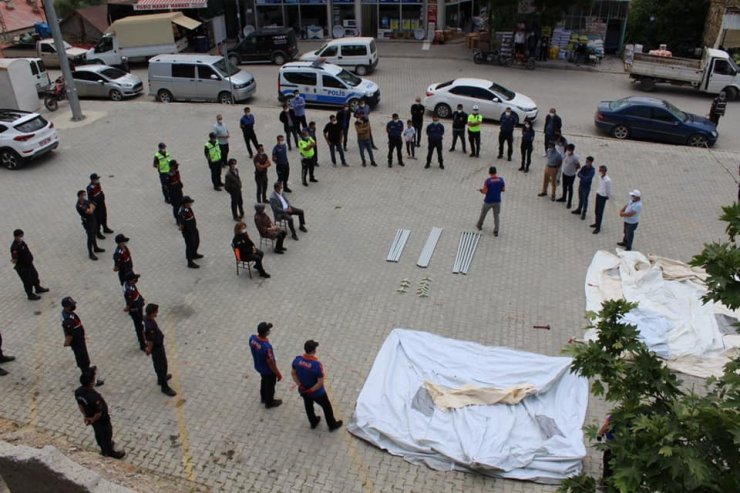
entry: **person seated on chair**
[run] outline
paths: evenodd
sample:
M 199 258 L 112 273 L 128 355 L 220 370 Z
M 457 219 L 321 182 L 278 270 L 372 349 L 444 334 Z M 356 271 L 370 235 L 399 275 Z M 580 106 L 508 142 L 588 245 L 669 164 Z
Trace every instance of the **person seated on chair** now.
M 246 262 L 255 262 L 255 267 L 259 273 L 260 277 L 267 278 L 272 277 L 263 269 L 262 260 L 264 254 L 261 250 L 257 249 L 255 245 L 250 238 L 247 232 L 247 225 L 243 222 L 239 222 L 234 227 L 234 237 L 231 244 L 232 248 L 238 250 L 241 261 Z
M 287 250 L 283 245 L 284 240 L 288 233 L 278 226 L 273 224 L 271 219 L 265 212 L 265 205 L 261 203 L 255 203 L 255 210 L 256 212 L 254 217 L 256 226 L 261 237 L 276 241 L 274 252 L 280 254 Z
M 274 191 L 270 198 L 270 203 L 276 221 L 287 220 L 292 236 L 292 240 L 299 240 L 296 233 L 293 220 L 291 216 L 296 214 L 299 218 L 299 229 L 303 232 L 307 232 L 305 225 L 304 211 L 298 208 L 291 206 L 287 199 L 283 194 L 283 183 L 279 181 L 274 184 Z

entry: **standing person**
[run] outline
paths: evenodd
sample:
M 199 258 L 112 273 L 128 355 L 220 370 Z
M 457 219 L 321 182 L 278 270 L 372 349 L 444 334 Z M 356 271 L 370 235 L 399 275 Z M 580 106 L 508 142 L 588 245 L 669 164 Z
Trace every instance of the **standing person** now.
M 537 195 L 541 197 L 547 195 L 547 190 L 548 184 L 551 184 L 551 200 L 556 201 L 557 180 L 557 176 L 562 164 L 562 156 L 557 151 L 553 142 L 550 142 L 547 153 L 547 160 L 544 172 L 544 177 L 542 191 Z
M 75 312 L 76 308 L 76 301 L 70 297 L 64 297 L 61 302 L 63 309 L 61 313 L 61 321 L 64 334 L 64 346 L 72 349 L 78 367 L 82 373 L 96 368 L 90 364 L 90 360 L 86 345 L 85 331 L 80 319 Z M 101 386 L 105 382 L 101 379 L 96 381 L 96 386 Z
M 159 305 L 150 303 L 145 307 L 144 333 L 146 344 L 146 348 L 145 353 L 151 357 L 158 384 L 161 388 L 161 392 L 171 397 L 178 395 L 169 385 L 168 382 L 171 377 L 168 373 L 168 365 L 164 341 L 164 335 L 158 326 L 156 320 L 158 313 Z
M 603 465 L 602 478 L 601 482 L 602 486 L 608 487 L 607 481 L 613 474 L 613 469 L 611 465 L 612 452 L 610 448 L 606 448 L 603 453 L 602 463 Z M 601 441 L 602 437 L 606 439 L 607 443 L 614 440 L 614 432 L 612 424 L 612 416 L 608 414 L 597 433 L 597 440 Z
M 250 159 L 253 157 L 253 153 L 251 145 L 252 143 L 257 149 L 258 142 L 254 128 L 255 122 L 255 118 L 251 111 L 250 107 L 245 107 L 243 110 L 243 115 L 240 119 L 240 127 L 242 131 L 245 144 L 247 148 Z
M 479 157 L 480 152 L 481 140 L 480 131 L 481 133 L 481 124 L 484 118 L 479 113 L 479 109 L 478 105 L 474 105 L 472 114 L 468 115 L 467 123 L 468 135 L 471 151 L 470 157 Z
M 463 153 L 467 153 L 466 148 L 465 130 L 468 120 L 468 114 L 463 111 L 463 105 L 458 103 L 456 111 L 452 115 L 452 144 L 449 152 L 454 151 L 458 138 L 460 139 Z
M 547 155 L 547 149 L 549 148 L 549 144 L 553 141 L 556 133 L 562 133 L 562 121 L 555 108 L 550 108 L 549 112 L 545 120 L 544 130 L 545 142 L 545 155 Z
M 283 194 L 283 186 L 281 182 L 274 183 L 274 191 L 270 199 L 270 204 L 276 221 L 286 220 L 292 235 L 292 240 L 298 240 L 294 225 L 294 222 L 291 216 L 296 215 L 299 217 L 299 229 L 303 232 L 307 232 L 305 225 L 305 216 L 303 210 L 290 205 L 287 198 Z
M 277 177 L 279 181 L 283 182 L 284 184 L 285 191 L 289 193 L 293 191 L 288 187 L 288 181 L 290 172 L 290 168 L 288 156 L 288 147 L 285 143 L 285 137 L 282 135 L 277 135 L 277 144 L 273 147 L 272 154 L 272 159 L 276 166 Z
M 561 202 L 566 202 L 566 210 L 571 208 L 573 193 L 573 187 L 578 169 L 580 168 L 580 161 L 578 156 L 574 152 L 575 148 L 575 144 L 567 144 L 564 159 L 563 157 L 562 173 L 563 183 L 562 196 L 556 201 Z
M 349 104 L 344 103 L 343 108 L 336 113 L 336 118 L 342 130 L 343 142 L 343 149 L 346 153 L 347 149 L 348 134 L 350 126 L 352 122 L 351 121 L 353 115 L 349 108 Z
M 170 202 L 175 220 L 177 225 L 179 223 L 178 213 L 182 203 L 183 195 L 183 185 L 179 171 L 179 163 L 173 159 L 170 163 L 170 171 L 168 174 L 168 187 Z
M 293 109 L 289 107 L 287 103 L 283 103 L 282 110 L 279 115 L 279 119 L 283 124 L 284 131 L 286 136 L 288 149 L 292 151 L 291 140 L 291 135 L 297 148 L 298 147 L 299 133 L 297 127 L 298 123 L 297 123 Z
M 525 55 L 526 32 L 523 23 L 520 23 L 517 27 L 514 34 L 514 48 L 517 55 L 522 54 L 520 55 Z
M 101 455 L 119 460 L 125 456 L 125 452 L 115 450 L 114 443 L 112 438 L 113 432 L 112 425 L 107 404 L 101 394 L 97 392 L 94 388 L 96 377 L 96 372 L 94 368 L 82 373 L 79 379 L 81 386 L 76 389 L 74 395 L 79 409 L 83 416 L 85 425 L 88 426 L 92 425 L 94 432 L 96 441 L 101 450 Z
M 260 393 L 261 401 L 267 409 L 278 407 L 282 404 L 282 400 L 274 398 L 276 382 L 282 380 L 282 375 L 277 367 L 272 346 L 268 338 L 274 324 L 266 322 L 261 322 L 256 329 L 258 333 L 251 336 L 249 340 L 249 344 L 254 362 L 254 368 L 261 375 Z
M 22 281 L 28 300 L 40 300 L 39 293 L 44 293 L 50 290 L 41 286 L 38 273 L 33 264 L 34 257 L 24 240 L 24 232 L 20 228 L 13 231 L 14 240 L 10 246 L 11 257 L 11 261 L 14 265 L 14 268 Z
M 349 166 L 346 162 L 342 143 L 344 139 L 344 131 L 341 124 L 337 120 L 336 115 L 330 115 L 330 121 L 325 126 L 323 130 L 323 134 L 328 146 L 329 146 L 331 161 L 334 167 L 337 167 L 336 158 L 336 153 L 338 153 L 341 160 L 342 166 Z
M 416 147 L 420 147 L 422 128 L 423 130 L 423 120 L 425 112 L 425 107 L 421 103 L 421 98 L 416 96 L 415 102 L 410 109 L 411 115 L 411 119 L 414 127 L 416 131 Z
M 13 361 L 16 359 L 14 356 L 6 355 L 3 353 L 2 348 L 2 334 L 0 334 L 0 363 L 4 363 Z M 0 376 L 4 376 L 8 375 L 8 372 L 2 368 L 0 368 Z
M 494 224 L 493 235 L 497 237 L 499 230 L 499 217 L 501 208 L 502 194 L 505 190 L 505 183 L 503 179 L 497 175 L 497 170 L 495 166 L 489 167 L 489 176 L 485 181 L 483 187 L 479 189 L 479 193 L 484 194 L 484 200 L 480 215 L 476 227 L 478 230 L 482 230 L 482 227 L 489 210 L 493 210 L 494 220 Z
M 306 118 L 305 113 L 305 107 L 306 103 L 304 98 L 301 96 L 300 91 L 296 89 L 293 94 L 293 97 L 290 102 L 290 107 L 293 111 L 295 118 L 295 124 L 296 130 L 304 130 L 308 127 Z
M 192 205 L 194 201 L 190 196 L 185 196 L 182 201 L 182 205 L 178 213 L 179 221 L 179 226 L 186 245 L 186 256 L 189 268 L 199 268 L 199 265 L 193 261 L 204 256 L 198 253 L 199 243 L 199 232 L 197 228 L 197 223 L 192 209 Z
M 308 135 L 313 139 L 316 144 L 314 150 L 315 152 L 313 165 L 316 167 L 319 167 L 318 158 L 318 151 L 319 149 L 317 143 L 316 131 L 317 132 L 315 121 L 311 121 L 308 125 Z
M 204 154 L 211 173 L 211 179 L 214 190 L 221 192 L 223 185 L 221 177 L 221 172 L 223 157 L 220 147 L 217 140 L 217 135 L 214 131 L 209 134 L 209 139 L 204 146 Z
M 90 182 L 86 189 L 88 199 L 95 205 L 95 209 L 94 214 L 98 228 L 96 231 L 96 235 L 97 239 L 105 239 L 105 236 L 101 233 L 100 228 L 106 234 L 115 232 L 107 226 L 107 209 L 105 201 L 105 195 L 100 184 L 100 176 L 93 172 L 90 176 Z
M 720 117 L 724 116 L 726 111 L 726 95 L 725 91 L 721 91 L 718 96 L 715 97 L 710 108 L 709 118 L 717 127 Z
M 439 117 L 434 113 L 432 123 L 427 125 L 426 132 L 428 139 L 428 149 L 425 168 L 429 168 L 434 150 L 436 149 L 439 168 L 444 170 L 443 157 L 442 155 L 443 147 L 444 125 L 439 122 Z
M 579 170 L 577 174 L 579 179 L 578 198 L 579 199 L 577 208 L 570 213 L 574 214 L 580 214 L 581 220 L 585 220 L 588 204 L 592 181 L 595 173 L 593 165 L 594 158 L 592 156 L 588 156 L 584 165 Z
M 95 208 L 94 204 L 87 200 L 86 193 L 84 190 L 79 190 L 77 193 L 78 200 L 76 204 L 76 209 L 81 218 L 81 224 L 86 233 L 88 255 L 90 259 L 95 261 L 99 259 L 94 253 L 104 252 L 104 248 L 99 248 L 96 241 L 96 233 L 98 229 L 94 212 Z
M 267 203 L 268 201 L 266 196 L 268 185 L 268 170 L 272 163 L 269 157 L 264 151 L 264 147 L 261 143 L 257 148 L 257 152 L 253 159 L 255 170 L 254 178 L 255 176 L 257 202 Z M 243 217 L 243 214 L 239 217 Z
M 412 120 L 408 120 L 407 125 L 402 134 L 403 139 L 405 143 L 407 155 L 407 159 L 416 159 L 415 155 L 416 139 L 416 130 L 413 124 Z
M 274 252 L 277 254 L 283 254 L 287 249 L 283 246 L 287 233 L 286 231 L 276 225 L 274 225 L 269 217 L 265 212 L 265 205 L 261 203 L 257 203 L 255 206 L 255 217 L 254 215 L 255 224 L 261 237 L 275 240 Z
M 239 220 L 244 217 L 242 190 L 242 183 L 240 178 L 236 159 L 231 158 L 228 162 L 229 168 L 225 175 L 225 183 L 224 187 L 230 197 L 232 216 L 235 221 Z M 258 196 L 259 194 L 259 182 L 258 184 Z M 259 153 L 260 146 L 257 149 Z
M 165 143 L 161 142 L 158 145 L 158 151 L 154 154 L 153 167 L 157 169 L 163 195 L 165 203 L 170 203 L 170 199 L 168 189 L 168 178 L 170 170 L 170 164 L 172 160 L 171 156 L 167 148 Z
M 595 222 L 589 226 L 594 229 L 592 234 L 598 234 L 600 231 L 604 210 L 607 200 L 612 196 L 612 183 L 610 177 L 607 176 L 607 167 L 604 165 L 600 165 L 598 169 L 601 178 L 596 192 L 595 211 Z
M 498 141 L 499 145 L 498 156 L 498 160 L 503 157 L 504 142 L 507 144 L 507 160 L 510 161 L 513 153 L 513 136 L 514 130 L 519 121 L 518 115 L 512 111 L 510 107 L 507 107 L 500 117 L 499 124 L 500 123 Z
M 216 134 L 217 141 L 221 152 L 221 164 L 223 167 L 227 163 L 229 151 L 229 143 L 230 133 L 223 121 L 223 116 L 219 113 L 216 118 L 216 122 L 212 128 L 212 132 Z
M 332 406 L 324 387 L 325 374 L 321 363 L 315 355 L 319 343 L 313 340 L 309 340 L 304 343 L 304 354 L 298 356 L 293 360 L 291 375 L 303 400 L 306 413 L 312 429 L 317 428 L 321 418 L 315 415 L 314 403 L 319 404 L 323 411 L 329 430 L 333 431 L 343 426 L 343 421 L 335 419 Z
M 113 263 L 114 261 L 113 271 L 118 273 L 119 281 L 122 286 L 129 273 L 133 273 L 133 265 L 130 251 L 127 246 L 127 243 L 131 240 L 121 233 L 115 236 L 115 241 L 117 245 L 113 255 Z
M 309 177 L 311 182 L 318 182 L 314 176 L 314 172 L 316 156 L 316 141 L 310 137 L 307 128 L 301 131 L 301 139 L 298 144 L 299 150 L 301 156 L 302 176 L 302 185 L 308 187 L 307 177 Z
M 619 216 L 624 218 L 624 233 L 622 241 L 617 243 L 620 246 L 624 247 L 626 251 L 631 251 L 635 232 L 638 226 L 642 209 L 641 194 L 639 190 L 635 189 L 630 194 L 630 202 L 621 208 Z
M 357 140 L 363 167 L 366 167 L 365 151 L 367 151 L 370 161 L 371 166 L 378 166 L 374 160 L 374 157 L 372 149 L 372 137 L 370 124 L 363 114 L 356 119 L 354 126 L 357 134 Z
M 366 103 L 365 99 L 363 97 L 359 103 L 355 111 L 355 117 L 358 118 L 363 115 L 365 119 L 370 125 L 369 114 L 370 116 L 370 107 Z M 374 142 L 374 139 L 371 130 L 370 134 L 371 146 L 373 150 L 378 150 Z
M 388 167 L 392 168 L 392 157 L 394 149 L 396 150 L 398 165 L 403 167 L 404 165 L 402 155 L 402 141 L 403 123 L 399 120 L 399 116 L 397 113 L 393 113 L 392 120 L 387 123 L 386 128 L 388 139 Z
M 140 276 L 132 272 L 128 272 L 122 287 L 123 294 L 126 305 L 125 310 L 128 313 L 132 320 L 139 345 L 141 351 L 146 351 L 146 342 L 144 336 L 144 328 L 143 324 L 144 314 L 143 312 L 145 300 L 140 294 L 136 285 Z
M 518 171 L 523 171 L 527 173 L 531 164 L 531 157 L 533 149 L 533 144 L 535 136 L 535 131 L 530 120 L 525 120 L 522 130 L 521 143 L 520 147 L 521 155 L 521 165 Z
M 249 236 L 247 231 L 247 227 L 244 222 L 240 222 L 234 226 L 234 237 L 231 244 L 232 249 L 239 250 L 241 260 L 246 262 L 250 261 L 255 263 L 255 267 L 261 278 L 268 278 L 272 277 L 263 269 L 262 261 L 264 254 L 261 250 L 259 250 Z

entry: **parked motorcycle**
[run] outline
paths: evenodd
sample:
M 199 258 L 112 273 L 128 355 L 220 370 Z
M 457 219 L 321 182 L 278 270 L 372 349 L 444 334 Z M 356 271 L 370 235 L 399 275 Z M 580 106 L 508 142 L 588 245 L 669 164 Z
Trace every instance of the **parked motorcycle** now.
M 508 56 L 502 55 L 499 58 L 498 63 L 503 66 L 507 66 L 518 65 L 523 67 L 529 70 L 535 70 L 536 64 L 535 57 L 528 56 L 524 53 L 513 53 Z
M 479 64 L 487 63 L 492 64 L 498 64 L 500 55 L 498 50 L 487 51 L 476 49 L 473 54 L 473 59 L 474 63 Z
M 47 109 L 52 112 L 58 109 L 59 102 L 67 98 L 65 81 L 63 76 L 59 76 L 48 88 L 43 91 L 44 97 L 44 104 Z

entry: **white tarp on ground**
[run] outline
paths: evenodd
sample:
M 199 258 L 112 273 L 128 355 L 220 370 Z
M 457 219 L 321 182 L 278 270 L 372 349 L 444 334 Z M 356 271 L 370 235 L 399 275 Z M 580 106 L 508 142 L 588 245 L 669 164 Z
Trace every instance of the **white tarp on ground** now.
M 740 346 L 740 338 L 731 325 L 740 321 L 740 315 L 717 303 L 704 304 L 700 298 L 706 293 L 705 272 L 678 261 L 652 255 L 647 257 L 639 252 L 618 250 L 616 255 L 606 251 L 597 251 L 587 271 L 585 287 L 587 311 L 599 312 L 603 301 L 623 298 L 629 301 L 638 302 L 639 306 L 624 317 L 626 322 L 636 325 L 642 339 L 652 351 L 665 360 L 670 368 L 687 374 L 703 377 L 722 374 L 722 368 Z M 590 341 L 596 337 L 595 329 L 586 332 L 585 339 Z
M 348 429 L 353 434 L 412 463 L 426 465 L 437 470 L 473 470 L 490 475 L 548 483 L 555 483 L 580 472 L 585 451 L 582 431 L 588 399 L 588 381 L 569 372 L 571 358 L 554 357 L 446 338 L 428 333 L 403 329 L 393 329 L 381 348 L 360 394 Z M 469 386 L 501 389 L 535 387 L 537 392 L 524 398 L 517 404 L 472 405 L 446 411 L 437 407 L 424 386 L 426 382 L 451 389 Z

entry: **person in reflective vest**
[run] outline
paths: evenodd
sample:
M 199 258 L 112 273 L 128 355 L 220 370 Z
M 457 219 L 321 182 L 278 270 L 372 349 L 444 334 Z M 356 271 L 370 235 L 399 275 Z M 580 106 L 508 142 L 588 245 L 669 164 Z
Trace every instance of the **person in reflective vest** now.
M 170 170 L 171 155 L 167 149 L 165 143 L 160 142 L 158 145 L 158 151 L 154 154 L 153 167 L 158 170 L 161 187 L 165 203 L 170 203 L 170 199 L 168 187 L 169 174 Z
M 473 105 L 473 114 L 468 115 L 467 125 L 468 127 L 468 135 L 471 151 L 470 157 L 479 157 L 481 141 L 480 133 L 481 131 L 481 125 L 483 118 L 479 113 L 479 109 L 477 105 Z
M 211 178 L 214 190 L 221 191 L 223 186 L 221 175 L 222 163 L 222 152 L 217 140 L 217 136 L 215 132 L 211 132 L 209 135 L 209 140 L 205 143 L 204 150 L 204 154 L 211 172 Z
M 315 179 L 314 174 L 316 155 L 315 148 L 316 144 L 315 140 L 309 136 L 307 128 L 301 131 L 301 139 L 298 144 L 300 155 L 301 153 L 302 173 L 302 182 L 304 186 L 308 186 L 307 177 L 308 176 L 311 182 L 319 182 Z

